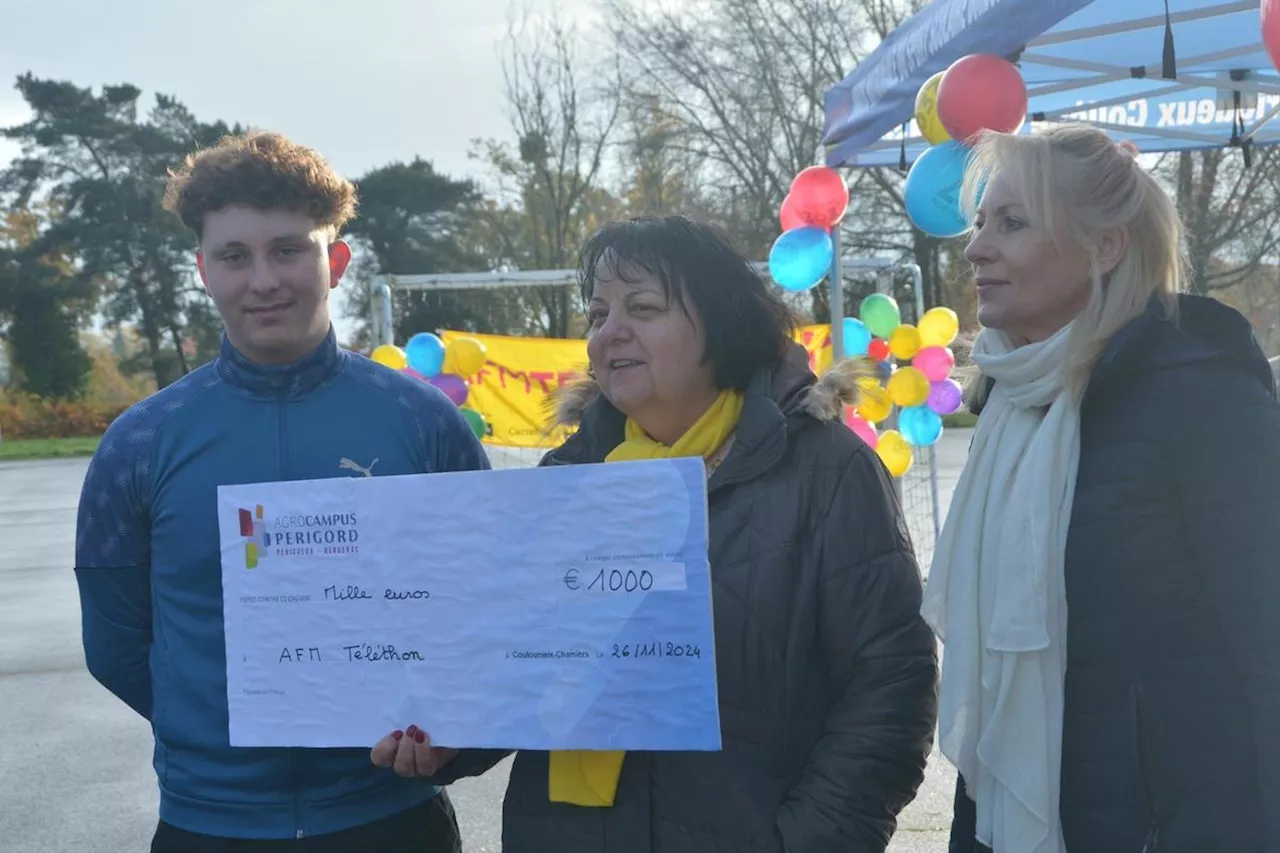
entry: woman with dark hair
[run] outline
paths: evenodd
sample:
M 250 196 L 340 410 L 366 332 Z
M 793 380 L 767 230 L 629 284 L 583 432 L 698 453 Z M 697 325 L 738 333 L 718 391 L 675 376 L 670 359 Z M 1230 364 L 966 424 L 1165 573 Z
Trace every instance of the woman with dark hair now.
M 922 779 L 935 725 L 937 660 L 932 634 L 920 616 L 921 579 L 888 475 L 874 452 L 841 423 L 842 407 L 853 402 L 860 365 L 840 361 L 819 380 L 810 370 L 807 352 L 792 340 L 793 321 L 786 307 L 719 230 L 678 216 L 608 224 L 593 236 L 580 254 L 581 290 L 588 312 L 590 376 L 560 396 L 557 421 L 579 429 L 542 464 L 561 465 L 700 455 L 707 463 L 715 640 L 723 745 L 720 752 L 520 752 L 516 758 L 504 804 L 503 850 L 507 853 L 714 853 L 718 851 L 883 851 Z M 408 775 L 432 775 L 449 753 L 390 737 L 374 748 L 374 761 Z M 443 783 L 491 767 L 503 753 L 467 750 L 455 756 L 432 780 Z

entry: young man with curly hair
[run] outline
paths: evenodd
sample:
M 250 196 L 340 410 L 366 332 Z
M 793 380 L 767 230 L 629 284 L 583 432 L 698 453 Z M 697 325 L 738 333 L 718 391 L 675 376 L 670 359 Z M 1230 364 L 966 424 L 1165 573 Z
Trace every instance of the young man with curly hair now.
M 313 151 L 271 133 L 236 135 L 192 156 L 171 176 L 165 202 L 196 237 L 199 274 L 225 325 L 220 357 L 129 409 L 109 428 L 88 471 L 79 506 L 75 568 L 80 591 L 84 650 L 90 674 L 149 722 L 155 737 L 154 763 L 160 787 L 160 820 L 152 842 L 152 853 L 297 849 L 316 853 L 460 851 L 457 822 L 444 790 L 371 766 L 365 749 L 267 749 L 230 747 L 220 553 L 216 495 L 218 485 L 347 476 L 381 476 L 488 468 L 484 451 L 453 404 L 431 387 L 338 347 L 330 320 L 329 297 L 348 267 L 352 251 L 338 236 L 357 208 L 356 189 Z

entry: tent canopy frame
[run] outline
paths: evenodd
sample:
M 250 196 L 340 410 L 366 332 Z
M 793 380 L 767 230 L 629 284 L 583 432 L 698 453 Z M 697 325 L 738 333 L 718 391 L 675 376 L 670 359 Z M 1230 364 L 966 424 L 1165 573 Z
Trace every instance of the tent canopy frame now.
M 1024 128 L 1040 123 L 1084 122 L 1120 137 L 1145 136 L 1144 152 L 1239 147 L 1280 142 L 1280 82 L 1269 62 L 1260 67 L 1261 38 L 1193 54 L 1175 55 L 1173 34 L 1175 26 L 1229 24 L 1225 17 L 1247 13 L 1256 21 L 1259 0 L 1206 0 L 1187 9 L 1154 4 L 1159 14 L 1142 14 L 1136 3 L 1108 2 L 1108 9 L 1122 16 L 1099 25 L 1058 28 L 1077 14 L 1103 0 L 1041 0 L 1038 22 L 1050 24 L 1044 32 L 1016 37 L 996 29 L 982 17 L 997 14 L 999 5 L 1028 7 L 1028 0 L 986 0 L 961 10 L 962 0 L 936 0 L 903 25 L 900 38 L 891 36 L 856 69 L 827 92 L 827 126 L 824 138 L 829 166 L 857 167 L 909 164 L 928 145 L 914 125 L 914 93 L 930 77 L 966 53 L 997 52 L 1038 72 L 1027 83 L 1032 111 Z M 1053 55 L 1052 50 L 1110 36 L 1139 33 L 1150 30 L 1165 30 L 1161 61 L 1127 64 L 1109 59 Z M 1215 123 L 1230 121 L 1230 129 L 1171 120 L 1178 95 L 1195 100 L 1216 99 Z M 1074 104 L 1039 109 L 1037 99 L 1079 92 L 1083 97 Z M 1122 93 L 1088 97 L 1087 89 L 1132 81 L 1136 84 Z M 1109 120 L 1110 114 L 1141 101 L 1131 124 Z M 1064 72 L 1058 79 L 1038 79 L 1054 69 Z M 1159 108 L 1160 125 L 1145 120 Z M 957 23 L 951 20 L 962 12 L 971 16 Z M 912 35 L 929 46 L 912 44 Z M 854 106 L 842 111 L 841 100 Z

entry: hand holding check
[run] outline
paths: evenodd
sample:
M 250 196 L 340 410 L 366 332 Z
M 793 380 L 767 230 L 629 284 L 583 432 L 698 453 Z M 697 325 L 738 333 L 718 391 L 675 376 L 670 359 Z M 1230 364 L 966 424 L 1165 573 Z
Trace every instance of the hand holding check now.
M 429 735 L 412 724 L 406 731 L 397 730 L 380 740 L 371 750 L 371 760 L 375 766 L 391 768 L 400 776 L 410 778 L 433 776 L 459 753 L 457 749 L 433 746 Z

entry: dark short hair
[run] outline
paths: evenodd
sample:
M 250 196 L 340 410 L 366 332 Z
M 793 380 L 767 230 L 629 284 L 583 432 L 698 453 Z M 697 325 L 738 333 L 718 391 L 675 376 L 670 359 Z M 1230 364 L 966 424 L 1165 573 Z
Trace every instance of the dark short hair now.
M 689 317 L 688 302 L 692 302 L 703 322 L 706 339 L 705 361 L 712 363 L 717 387 L 744 389 L 757 371 L 778 361 L 793 339 L 795 320 L 789 308 L 763 279 L 720 227 L 679 216 L 638 218 L 606 224 L 591 236 L 579 254 L 578 275 L 584 304 L 592 298 L 598 265 L 603 262 L 611 277 L 630 282 L 628 270 L 642 269 L 659 281 L 669 302 L 678 303 Z
M 283 209 L 310 216 L 320 226 L 329 228 L 335 237 L 354 215 L 357 205 L 357 192 L 352 182 L 341 176 L 314 150 L 274 133 L 255 132 L 227 136 L 211 147 L 188 155 L 180 168 L 170 172 L 164 199 L 165 208 L 179 217 L 186 227 L 201 238 L 206 215 L 231 206 L 243 206 L 265 211 Z

